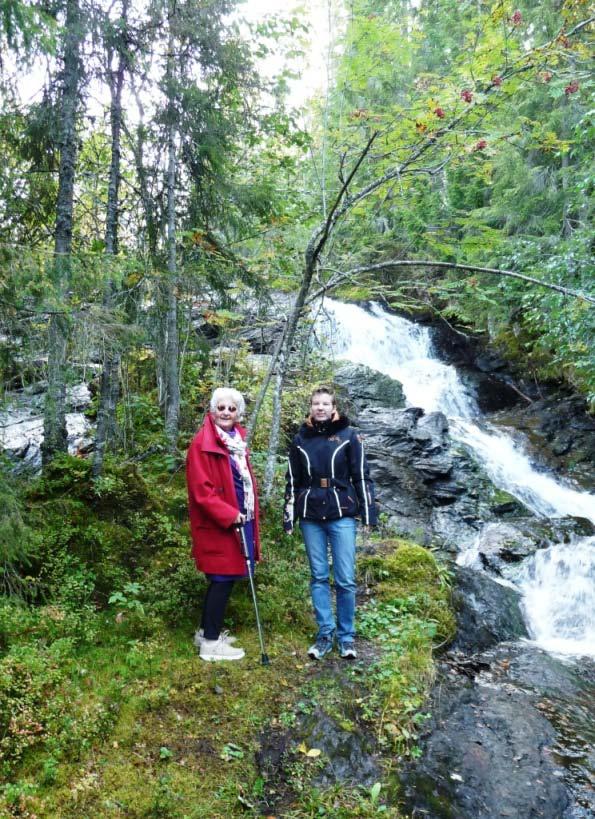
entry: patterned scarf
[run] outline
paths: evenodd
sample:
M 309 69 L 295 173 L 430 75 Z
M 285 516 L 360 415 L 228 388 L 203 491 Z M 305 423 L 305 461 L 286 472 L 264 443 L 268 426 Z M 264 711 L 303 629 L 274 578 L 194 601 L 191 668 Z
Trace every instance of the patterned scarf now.
M 214 425 L 217 433 L 229 452 L 230 456 L 237 467 L 242 480 L 244 492 L 244 501 L 247 520 L 254 520 L 255 499 L 252 478 L 248 466 L 246 452 L 247 448 L 246 444 L 238 433 L 234 436 L 230 435 L 218 426 Z

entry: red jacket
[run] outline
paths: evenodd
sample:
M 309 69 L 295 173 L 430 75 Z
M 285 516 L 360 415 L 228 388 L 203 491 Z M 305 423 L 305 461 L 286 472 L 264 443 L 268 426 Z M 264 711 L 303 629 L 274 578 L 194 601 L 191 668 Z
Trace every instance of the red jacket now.
M 209 413 L 191 444 L 187 455 L 186 470 L 191 530 L 193 544 L 192 553 L 198 569 L 206 574 L 245 574 L 246 566 L 238 531 L 232 528 L 239 512 L 228 451 L 218 435 L 212 418 Z M 260 559 L 258 502 L 256 496 L 256 483 L 250 466 L 255 494 L 255 517 L 254 524 L 255 558 Z M 239 434 L 245 439 L 245 430 L 236 424 Z

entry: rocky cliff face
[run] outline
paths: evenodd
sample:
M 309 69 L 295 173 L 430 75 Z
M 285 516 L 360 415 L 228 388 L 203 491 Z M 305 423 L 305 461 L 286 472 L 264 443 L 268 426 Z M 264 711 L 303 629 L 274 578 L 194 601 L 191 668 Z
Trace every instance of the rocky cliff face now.
M 335 374 L 352 417 L 363 433 L 380 507 L 386 526 L 452 557 L 472 542 L 476 555 L 474 568 L 454 567 L 453 599 L 459 628 L 454 642 L 441 659 L 429 709 L 433 715 L 421 742 L 422 758 L 406 766 L 401 775 L 403 808 L 410 813 L 440 819 L 490 819 L 500 816 L 558 819 L 586 819 L 594 814 L 593 703 L 595 699 L 595 663 L 588 659 L 573 664 L 554 657 L 528 643 L 521 597 L 508 580 L 525 558 L 553 542 L 570 542 L 575 535 L 592 535 L 593 525 L 582 519 L 545 520 L 536 517 L 511 495 L 494 487 L 481 466 L 449 437 L 447 418 L 440 412 L 426 414 L 419 408 L 405 407 L 399 390 L 386 376 L 364 367 L 348 364 Z M 560 434 L 574 435 L 573 442 L 586 454 L 595 441 L 590 422 L 574 406 L 567 428 L 576 432 L 560 433 L 559 421 L 550 419 L 545 408 L 529 410 L 520 405 L 514 410 L 521 419 L 533 418 L 537 436 L 553 458 Z M 507 423 L 513 411 L 508 407 Z

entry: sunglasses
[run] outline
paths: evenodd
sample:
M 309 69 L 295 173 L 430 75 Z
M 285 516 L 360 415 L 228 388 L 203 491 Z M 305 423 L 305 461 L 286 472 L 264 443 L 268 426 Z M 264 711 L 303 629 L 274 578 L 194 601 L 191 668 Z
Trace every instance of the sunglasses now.
M 237 407 L 234 405 L 217 404 L 217 411 L 220 412 L 227 410 L 232 413 L 237 412 Z

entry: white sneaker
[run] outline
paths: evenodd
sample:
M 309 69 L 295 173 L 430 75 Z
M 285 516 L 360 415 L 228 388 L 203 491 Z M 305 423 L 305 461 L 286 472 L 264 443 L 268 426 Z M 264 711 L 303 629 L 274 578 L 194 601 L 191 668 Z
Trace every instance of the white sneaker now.
M 219 639 L 221 639 L 228 644 L 232 644 L 236 642 L 237 638 L 236 636 L 230 634 L 228 630 L 225 630 L 220 633 Z M 199 649 L 204 639 L 204 631 L 202 628 L 195 632 L 194 639 L 194 645 Z
M 235 648 L 231 646 L 220 637 L 218 640 L 207 640 L 203 638 L 200 647 L 199 655 L 201 659 L 208 661 L 239 660 L 245 656 L 244 650 L 239 648 Z

